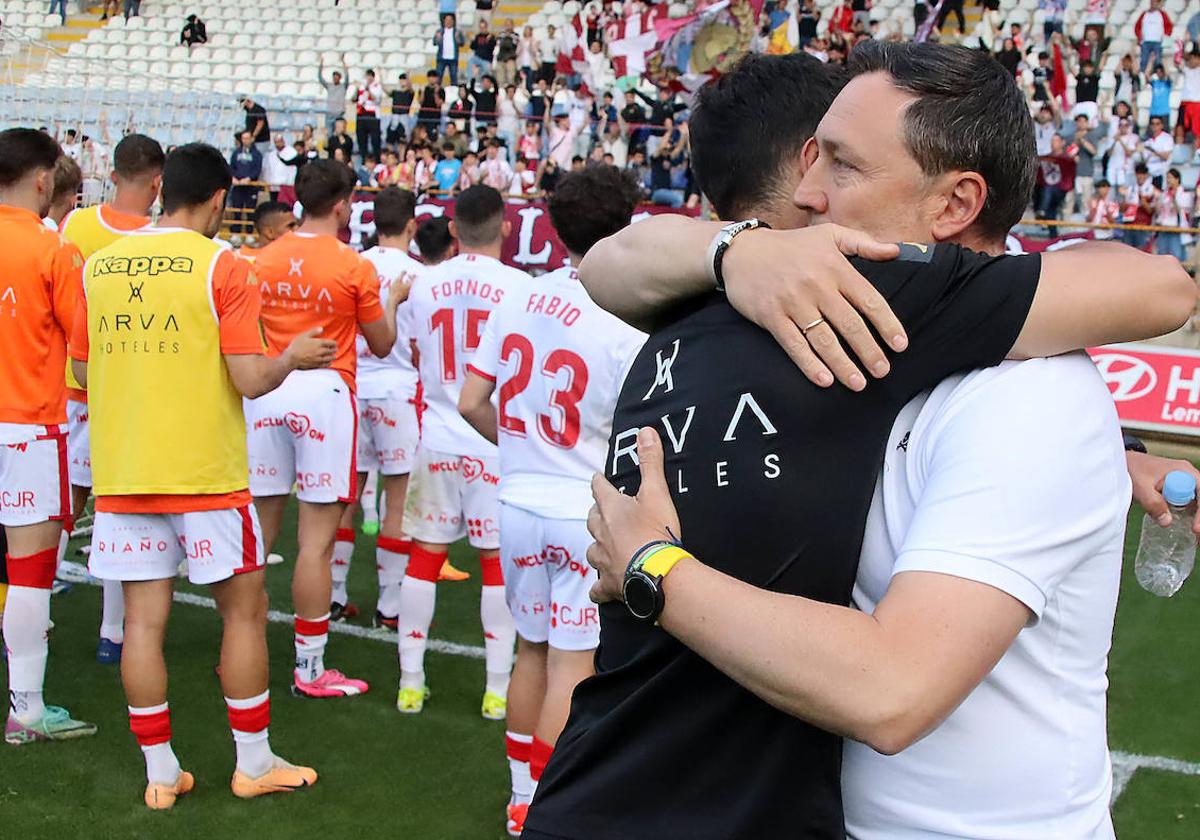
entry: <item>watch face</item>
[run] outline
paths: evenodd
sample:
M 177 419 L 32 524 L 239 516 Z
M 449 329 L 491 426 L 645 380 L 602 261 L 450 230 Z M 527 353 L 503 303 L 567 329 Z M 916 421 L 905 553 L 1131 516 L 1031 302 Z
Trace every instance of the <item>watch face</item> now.
M 652 618 L 657 613 L 657 588 L 643 573 L 635 572 L 625 579 L 624 586 L 624 594 L 626 606 L 634 617 L 644 620 Z

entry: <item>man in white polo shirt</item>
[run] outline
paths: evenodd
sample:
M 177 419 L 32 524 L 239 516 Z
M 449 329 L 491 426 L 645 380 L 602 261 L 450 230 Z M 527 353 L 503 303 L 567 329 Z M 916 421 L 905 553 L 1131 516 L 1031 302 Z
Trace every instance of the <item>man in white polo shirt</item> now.
M 894 422 L 868 517 L 853 597 L 857 610 L 746 585 L 694 559 L 679 560 L 659 582 L 661 628 L 767 703 L 845 737 L 842 789 L 847 835 L 858 838 L 970 837 L 974 838 L 1113 837 L 1108 805 L 1111 780 L 1105 729 L 1106 660 L 1117 593 L 1129 482 L 1113 405 L 1093 366 L 1082 355 L 1014 362 L 949 378 L 909 403 Z M 995 172 L 996 160 L 956 161 L 922 187 L 926 165 L 915 161 L 906 138 L 937 129 L 940 120 L 982 118 L 993 110 L 970 104 L 980 68 L 963 51 L 908 45 L 870 45 L 851 60 L 856 77 L 834 103 L 806 150 L 795 204 L 820 220 L 842 221 L 885 239 L 955 240 L 992 253 L 1002 250 L 1003 233 L 978 221 L 979 205 L 959 215 L 958 199 L 985 204 L 1015 187 L 987 182 L 974 168 Z M 643 482 L 636 501 L 595 481 L 598 505 L 589 524 L 598 541 L 588 555 L 600 572 L 597 600 L 620 597 L 621 578 L 635 549 L 679 530 L 668 490 L 675 491 L 678 446 L 671 436 L 665 476 L 659 437 L 643 432 L 637 446 Z M 789 233 L 755 233 L 729 250 L 724 269 L 733 303 L 744 311 L 785 307 L 783 254 Z M 709 272 L 697 242 L 713 234 L 675 225 L 668 239 L 657 230 L 655 256 L 692 280 Z M 637 239 L 651 232 L 636 230 L 597 250 L 594 276 L 586 259 L 580 272 L 594 297 L 602 275 L 630 277 Z M 799 320 L 808 357 L 830 337 L 828 328 Z M 681 280 L 676 289 L 641 290 L 643 311 L 688 286 Z M 814 527 L 814 513 L 799 510 L 787 527 Z M 754 527 L 785 527 L 739 521 L 751 549 Z M 946 190 L 956 201 L 930 202 L 929 190 Z M 1065 290 L 1047 281 L 1034 302 Z M 637 253 L 648 277 L 660 277 L 645 253 Z M 770 199 L 762 205 L 784 221 L 791 218 Z M 918 212 L 897 214 L 888 209 L 907 200 Z M 964 154 L 952 145 L 935 150 L 942 159 Z M 543 790 L 529 814 L 535 830 Z

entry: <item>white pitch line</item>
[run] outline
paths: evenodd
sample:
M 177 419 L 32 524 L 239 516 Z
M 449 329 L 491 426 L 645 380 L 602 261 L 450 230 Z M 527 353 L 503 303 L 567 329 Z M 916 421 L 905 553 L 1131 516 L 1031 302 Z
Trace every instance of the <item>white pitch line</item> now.
M 1192 776 L 1200 776 L 1200 763 L 1191 762 L 1162 756 L 1150 756 L 1113 751 L 1112 755 L 1113 773 L 1113 786 L 1111 802 L 1115 804 L 1136 771 L 1143 768 L 1152 769 Z
M 331 621 L 328 632 L 388 643 L 394 647 L 398 644 L 398 632 L 382 628 L 372 628 Z M 485 648 L 431 638 L 426 645 L 429 651 L 478 659 L 485 659 Z M 65 561 L 60 565 L 59 576 L 71 582 L 98 586 L 99 582 L 89 575 L 85 567 L 71 561 Z M 214 599 L 188 592 L 176 591 L 173 596 L 175 602 L 216 610 L 216 603 Z M 294 622 L 294 615 L 271 609 L 268 613 L 268 622 L 291 626 Z

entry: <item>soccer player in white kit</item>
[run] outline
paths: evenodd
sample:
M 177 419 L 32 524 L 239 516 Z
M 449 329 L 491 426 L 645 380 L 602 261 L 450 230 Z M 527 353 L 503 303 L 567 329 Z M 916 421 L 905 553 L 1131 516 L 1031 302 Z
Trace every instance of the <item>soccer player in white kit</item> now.
M 436 582 L 451 544 L 464 536 L 480 553 L 482 584 L 480 612 L 484 633 L 487 679 L 481 712 L 486 719 L 503 720 L 516 632 L 505 600 L 499 555 L 498 468 L 496 447 L 468 425 L 458 413 L 459 393 L 491 312 L 508 296 L 520 296 L 531 282 L 527 274 L 500 263 L 501 246 L 510 229 L 501 195 L 489 186 L 474 186 L 458 195 L 450 231 L 459 241 L 459 255 L 421 274 L 409 296 L 421 380 L 427 406 L 405 516 L 405 527 L 413 539 L 412 554 L 400 592 L 399 651 L 401 670 L 397 707 L 403 713 L 420 713 L 426 698 L 424 655 L 436 599 Z
M 585 522 L 592 503 L 590 480 L 604 466 L 615 404 L 627 370 L 646 337 L 601 309 L 588 296 L 571 265 L 536 279 L 524 294 L 510 296 L 492 313 L 462 389 L 459 406 L 462 416 L 483 436 L 498 443 L 500 458 L 500 516 L 501 556 L 507 600 L 518 630 L 518 654 L 509 689 L 507 751 L 512 779 L 512 797 L 507 809 L 508 834 L 519 836 L 538 779 L 566 722 L 573 687 L 594 672 L 593 655 L 599 641 L 599 613 L 588 594 L 596 576 L 584 557 L 591 541 Z M 575 266 L 595 243 L 627 226 L 638 199 L 637 184 L 616 168 L 597 166 L 564 176 L 548 204 L 552 221 Z M 498 387 L 500 395 L 497 407 L 491 398 Z
M 403 532 L 402 521 L 409 478 L 420 434 L 418 407 L 420 397 L 418 373 L 414 365 L 411 339 L 412 331 L 409 303 L 403 302 L 396 309 L 396 339 L 391 353 L 381 359 L 375 356 L 362 335 L 357 338 L 358 363 L 357 380 L 359 423 L 357 458 L 359 500 L 371 470 L 379 471 L 387 504 L 375 548 L 379 593 L 374 623 L 396 629 L 400 587 L 408 562 L 412 540 Z M 379 243 L 361 254 L 375 266 L 380 282 L 380 295 L 386 299 L 394 282 L 410 287 L 424 267 L 407 253 L 416 228 L 416 198 L 411 192 L 392 186 L 377 193 L 373 213 Z M 349 506 L 343 516 L 334 545 L 331 570 L 333 585 L 330 610 L 333 621 L 347 613 L 348 599 L 346 582 L 354 549 L 353 506 Z

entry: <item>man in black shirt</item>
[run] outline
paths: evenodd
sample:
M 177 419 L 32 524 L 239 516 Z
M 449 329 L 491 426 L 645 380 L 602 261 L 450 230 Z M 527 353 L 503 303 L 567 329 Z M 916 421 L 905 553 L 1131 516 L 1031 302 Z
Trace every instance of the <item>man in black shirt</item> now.
M 340 148 L 343 153 L 343 160 L 351 161 L 354 148 L 354 139 L 346 132 L 346 123 L 344 118 L 337 118 L 334 123 L 334 132 L 327 142 L 327 157 L 333 158 L 336 150 Z
M 467 94 L 473 105 L 474 118 L 476 126 L 485 127 L 490 124 L 495 124 L 497 120 L 497 94 L 496 79 L 490 75 L 484 75 L 478 83 L 473 82 L 471 87 Z
M 410 114 L 415 94 L 407 74 L 402 72 L 398 76 L 397 86 L 389 91 L 392 109 L 385 139 L 388 145 L 395 146 L 410 139 L 416 120 L 415 116 Z
M 479 24 L 479 30 L 470 43 L 471 55 L 468 60 L 468 68 L 469 80 L 473 85 L 480 76 L 490 73 L 494 54 L 496 47 L 496 37 L 488 31 L 488 24 L 486 20 L 481 20 Z
M 264 107 L 257 103 L 247 96 L 243 96 L 239 101 L 246 113 L 244 130 L 250 133 L 256 146 L 261 154 L 266 154 L 269 150 L 271 135 L 267 114 Z
M 980 158 L 951 160 L 964 146 L 937 147 L 939 171 L 956 173 L 932 188 L 961 198 L 980 185 L 964 214 L 939 201 L 942 211 L 927 217 L 921 165 L 888 157 L 894 187 L 911 202 L 900 217 L 888 203 L 872 208 L 880 225 L 904 225 L 904 234 L 944 241 L 936 246 L 904 246 L 895 262 L 854 262 L 899 315 L 909 339 L 907 351 L 884 361 L 888 376 L 857 396 L 840 389 L 821 391 L 796 369 L 771 337 L 737 316 L 721 296 L 706 296 L 680 307 L 654 332 L 632 369 L 619 400 L 607 468 L 613 484 L 631 494 L 638 489 L 634 438 L 640 425 L 654 425 L 664 441 L 668 479 L 687 547 L 728 575 L 761 588 L 840 605 L 849 603 L 865 518 L 889 426 L 905 401 L 963 365 L 995 364 L 1009 352 L 1041 353 L 1080 345 L 1078 334 L 1055 345 L 1044 329 L 1064 315 L 1058 295 L 1079 266 L 1064 263 L 1062 254 L 1001 259 L 944 243 L 951 238 L 993 246 L 1024 209 L 1032 183 L 1032 131 L 1022 96 L 999 67 L 974 83 L 967 136 L 991 138 Z M 778 710 L 749 692 L 652 624 L 635 620 L 617 603 L 603 605 L 596 677 L 578 687 L 566 729 L 544 774 L 526 824 L 526 838 L 844 837 L 839 788 L 840 738 Z M 754 59 L 717 85 L 734 85 L 751 73 L 759 83 L 724 99 L 726 128 L 704 135 L 703 97 L 693 117 L 693 154 L 697 173 L 722 217 L 737 218 L 754 206 L 766 207 L 780 227 L 804 222 L 776 182 L 824 111 L 837 86 L 799 56 Z M 760 137 L 762 151 L 729 142 L 748 121 L 730 102 L 752 114 L 772 113 L 784 121 L 777 144 Z M 823 145 L 821 163 L 854 184 L 865 162 Z M 800 326 L 814 348 L 834 336 L 823 316 Z M 725 166 L 734 147 L 750 164 L 731 178 Z M 1039 278 L 1049 286 L 1033 319 L 1025 323 Z M 651 238 L 678 260 L 678 242 L 657 234 Z M 779 90 L 791 91 L 788 120 L 779 115 Z M 603 271 L 616 276 L 629 266 L 607 261 Z M 698 135 L 720 139 L 719 148 L 696 142 Z

